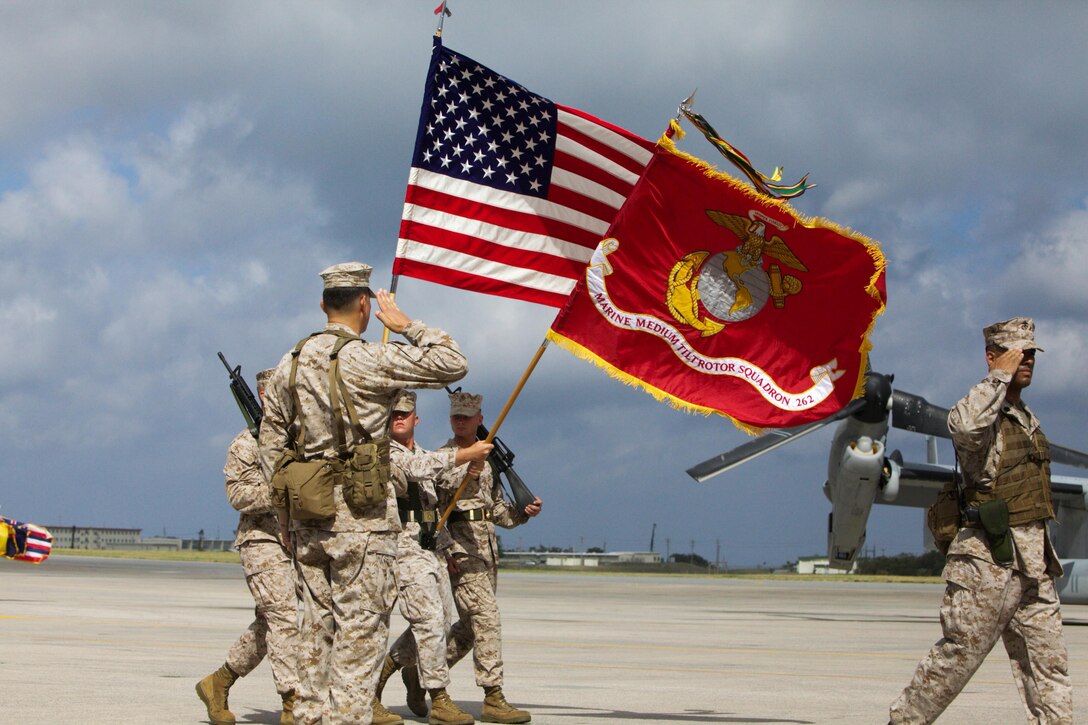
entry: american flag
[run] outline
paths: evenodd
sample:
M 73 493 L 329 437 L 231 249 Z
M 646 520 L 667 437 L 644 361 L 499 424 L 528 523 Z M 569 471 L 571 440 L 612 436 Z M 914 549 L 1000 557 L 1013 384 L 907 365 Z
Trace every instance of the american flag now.
M 459 288 L 561 307 L 583 273 L 592 253 L 652 156 L 653 143 L 576 109 L 560 106 L 462 55 L 448 49 L 436 38 L 423 102 L 393 272 Z

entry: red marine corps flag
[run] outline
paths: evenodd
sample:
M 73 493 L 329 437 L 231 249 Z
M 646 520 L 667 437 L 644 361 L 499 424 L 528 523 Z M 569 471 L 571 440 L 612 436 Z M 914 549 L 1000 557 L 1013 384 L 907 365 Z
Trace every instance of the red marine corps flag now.
M 767 197 L 700 160 L 678 152 L 670 139 L 663 138 L 639 181 L 595 251 L 585 273 L 548 332 L 548 339 L 678 408 L 728 416 L 745 429 L 794 426 L 821 419 L 841 409 L 862 390 L 871 327 L 885 305 L 884 258 L 876 242 L 825 221 L 801 218 L 787 203 Z

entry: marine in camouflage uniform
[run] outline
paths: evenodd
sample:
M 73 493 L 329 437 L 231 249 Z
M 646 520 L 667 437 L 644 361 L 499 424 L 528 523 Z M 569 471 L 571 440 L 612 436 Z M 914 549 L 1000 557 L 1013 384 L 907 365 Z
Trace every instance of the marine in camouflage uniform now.
M 393 644 L 385 660 L 377 689 L 379 701 L 386 681 L 396 670 L 404 668 L 403 676 L 409 692 L 408 708 L 421 717 L 428 714 L 424 689 L 430 694 L 432 701 L 429 722 L 433 725 L 471 725 L 473 718 L 454 704 L 445 690 L 450 684 L 446 654 L 447 644 L 446 633 L 456 615 L 444 552 L 452 544 L 447 531 L 434 532 L 439 514 L 434 484 L 435 476 L 462 463 L 485 461 L 493 446 L 481 441 L 465 448 L 426 451 L 415 443 L 414 432 L 419 420 L 416 411 L 416 393 L 403 390 L 393 402 L 390 427 L 392 465 L 403 471 L 409 488 L 407 494 L 397 499 L 403 528 L 398 541 L 397 575 L 401 612 L 410 625 Z M 395 723 L 402 720 L 376 704 L 375 722 Z M 421 533 L 428 533 L 427 549 L 422 544 Z
M 278 520 L 259 466 L 257 441 L 247 428 L 237 435 L 230 445 L 224 469 L 226 491 L 229 502 L 240 513 L 235 542 L 250 591 L 256 604 L 254 621 L 229 650 L 224 666 L 197 684 L 197 692 L 207 708 L 209 718 L 217 725 L 236 722 L 228 707 L 227 696 L 230 687 L 237 678 L 247 676 L 268 655 L 276 688 L 283 701 L 281 724 L 293 723 L 292 706 L 297 682 L 295 652 L 298 637 L 296 579 L 289 553 L 280 541 Z M 263 370 L 256 375 L 258 393 L 263 399 L 264 387 L 273 370 Z
M 1063 573 L 1052 544 L 1047 521 L 1054 515 L 1050 497 L 1049 448 L 1036 417 L 1019 397 L 1022 389 L 1031 383 L 1035 359 L 1034 323 L 1028 318 L 1016 318 L 984 328 L 989 374 L 950 411 L 949 426 L 965 480 L 964 495 L 967 507 L 996 498 L 1008 501 L 1012 562 L 1004 567 L 996 561 L 985 531 L 967 522 L 950 545 L 944 576 L 948 584 L 941 610 L 943 636 L 919 664 L 912 681 L 890 708 L 891 723 L 931 723 L 942 713 L 968 681 L 1000 638 L 1004 643 L 1029 722 L 1043 724 L 1072 723 L 1071 687 L 1059 603 L 1053 580 Z
M 500 482 L 489 465 L 484 465 L 478 474 L 471 473 L 468 463 L 441 474 L 437 489 L 441 509 L 445 509 L 453 498 L 453 494 L 468 474 L 467 483 L 448 520 L 448 529 L 452 542 L 447 555 L 451 561 L 451 581 L 459 617 L 447 636 L 447 660 L 451 667 L 472 650 L 476 683 L 486 691 L 480 719 L 485 722 L 522 723 L 530 721 L 530 713 L 509 706 L 502 692 L 503 666 L 501 651 L 501 622 L 496 598 L 498 547 L 495 534 L 495 525 L 513 529 L 539 513 L 543 502 L 538 498 L 523 511 L 518 511 L 504 499 Z M 482 396 L 458 392 L 451 394 L 450 422 L 455 436 L 444 445 L 445 449 L 466 447 L 476 441 L 476 431 L 482 420 Z
M 390 612 L 396 595 L 394 570 L 400 526 L 395 499 L 395 485 L 388 485 L 386 499 L 357 511 L 347 505 L 340 487 L 333 489 L 334 515 L 325 519 L 289 521 L 302 592 L 303 608 L 298 663 L 300 680 L 294 716 L 299 723 L 371 723 L 374 688 L 385 650 Z M 261 466 L 268 481 L 277 463 L 291 446 L 300 424 L 305 426 L 302 454 L 306 460 L 335 457 L 337 445 L 328 384 L 331 351 L 339 339 L 336 334 L 360 335 L 366 329 L 370 315 L 369 265 L 345 263 L 323 270 L 324 288 L 322 306 L 329 320 L 322 333 L 310 338 L 298 353 L 296 390 L 300 409 L 296 412 L 289 383 L 293 354 L 284 355 L 269 383 L 260 439 Z M 353 444 L 360 443 L 346 410 L 353 404 L 362 428 L 373 438 L 384 436 L 394 395 L 403 387 L 440 387 L 467 374 L 467 362 L 456 343 L 444 331 L 407 318 L 386 291 L 378 291 L 379 318 L 391 331 L 402 334 L 409 343 L 350 342 L 340 350 L 338 368 L 346 392 L 340 423 Z

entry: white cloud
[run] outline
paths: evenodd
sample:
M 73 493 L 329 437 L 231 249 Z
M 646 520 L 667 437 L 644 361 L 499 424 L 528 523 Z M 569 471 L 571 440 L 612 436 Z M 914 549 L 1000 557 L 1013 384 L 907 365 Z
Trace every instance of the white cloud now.
M 1088 265 L 1088 200 L 1078 209 L 1068 211 L 1050 223 L 1047 228 L 1029 237 L 1023 245 L 1019 256 L 1010 266 L 1003 285 L 1017 296 L 1033 302 L 1057 306 L 1065 315 L 1082 319 L 1088 308 L 1088 287 L 1085 276 Z
M 270 268 L 268 258 L 310 260 L 325 253 L 321 230 L 326 216 L 306 181 L 246 159 L 242 152 L 253 123 L 242 116 L 236 100 L 191 104 L 158 135 L 152 132 L 130 139 L 79 132 L 50 143 L 26 172 L 27 183 L 0 196 L 0 344 L 0 405 L 6 413 L 0 429 L 21 431 L 17 445 L 27 451 L 47 440 L 64 441 L 78 450 L 88 445 L 87 428 L 97 431 L 94 445 L 127 445 L 152 433 L 142 420 L 166 389 L 193 392 L 205 370 L 206 340 L 237 338 L 258 308 L 273 316 L 290 296 L 259 307 L 255 304 L 285 272 Z
M 131 239 L 133 221 L 128 206 L 129 198 L 127 181 L 112 170 L 104 148 L 97 140 L 84 136 L 73 136 L 48 146 L 41 159 L 29 170 L 29 183 L 24 187 L 0 196 L 0 248 L 29 247 L 37 254 L 48 248 L 70 248 L 84 243 L 101 241 L 112 246 L 125 239 Z
M 880 180 L 866 179 L 858 179 L 844 184 L 837 188 L 833 189 L 824 205 L 828 217 L 832 219 L 853 216 L 858 210 L 872 205 L 882 200 L 887 193 L 887 185 Z
M 1032 393 L 1043 392 L 1064 404 L 1083 407 L 1088 404 L 1088 394 L 1083 385 L 1085 362 L 1088 358 L 1088 321 L 1082 320 L 1045 320 L 1037 322 L 1036 336 L 1046 351 L 1037 357 L 1037 373 L 1033 380 Z
M 20 296 L 12 299 L 0 300 L 0 383 L 14 383 L 29 376 L 44 363 L 47 351 L 46 346 L 42 344 L 44 338 L 39 331 L 57 319 L 57 310 L 49 307 L 45 299 L 35 299 L 28 296 Z

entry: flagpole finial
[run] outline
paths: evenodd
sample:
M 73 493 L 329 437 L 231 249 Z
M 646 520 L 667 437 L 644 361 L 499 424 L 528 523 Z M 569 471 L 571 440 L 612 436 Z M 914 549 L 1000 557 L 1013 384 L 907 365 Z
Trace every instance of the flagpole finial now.
M 697 88 L 695 88 L 688 97 L 681 102 L 677 110 L 676 120 L 679 121 L 684 114 L 684 112 L 693 108 L 695 97 L 697 92 Z
M 688 111 L 689 112 L 693 105 L 697 89 L 694 89 L 688 97 L 681 102 L 677 109 L 675 118 L 671 120 L 669 126 L 665 132 L 665 137 L 672 139 L 679 132 L 681 139 L 684 135 L 679 123 Z
M 439 16 L 438 24 L 435 33 L 435 37 L 442 37 L 444 19 L 448 16 L 452 16 L 452 13 L 449 9 L 447 0 L 443 0 L 438 7 L 435 7 L 434 14 Z

